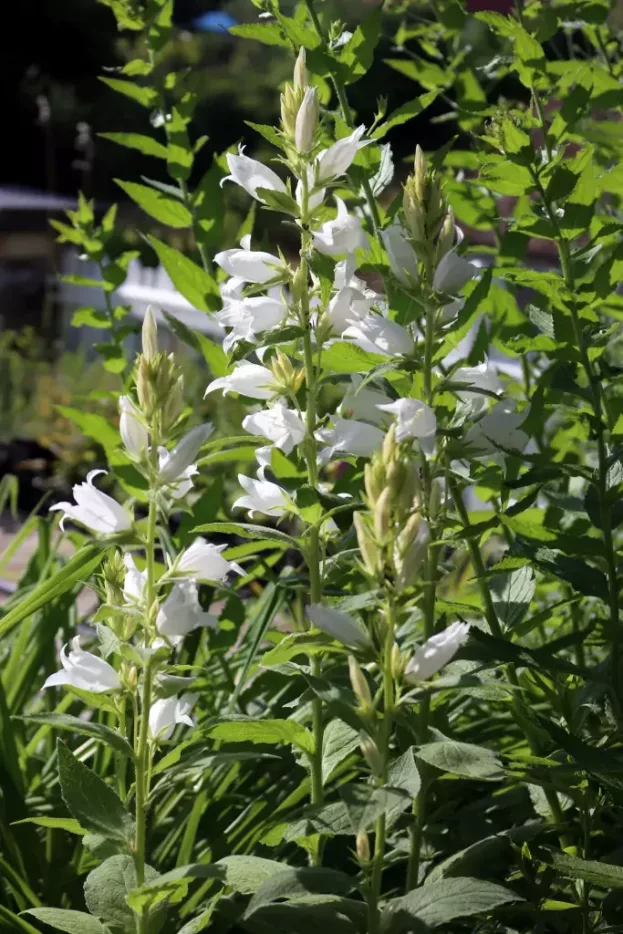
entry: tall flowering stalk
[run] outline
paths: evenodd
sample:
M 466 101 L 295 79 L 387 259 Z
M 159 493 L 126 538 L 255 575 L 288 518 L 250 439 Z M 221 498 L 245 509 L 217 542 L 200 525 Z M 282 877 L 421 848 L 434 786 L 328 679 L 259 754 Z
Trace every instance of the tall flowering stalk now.
M 63 512 L 62 523 L 69 520 L 100 536 L 108 536 L 112 551 L 103 570 L 106 598 L 100 640 L 103 650 L 120 660 L 118 667 L 100 656 L 82 649 L 80 636 L 73 638 L 71 650 L 61 649 L 62 669 L 48 678 L 44 688 L 66 685 L 83 692 L 86 700 L 96 694 L 109 694 L 114 702 L 121 753 L 117 761 L 118 808 L 127 815 L 128 830 L 120 854 L 131 852 L 134 866 L 133 887 L 140 888 L 148 879 L 148 829 L 152 760 L 158 745 L 169 740 L 178 724 L 195 726 L 191 712 L 198 695 L 191 690 L 193 679 L 167 677 L 184 636 L 198 626 L 215 626 L 218 621 L 199 606 L 198 585 L 202 580 L 221 584 L 231 572 L 243 573 L 239 567 L 221 556 L 222 548 L 200 538 L 174 558 L 166 550 L 164 568 L 159 554 L 158 522 L 167 523 L 192 489 L 198 456 L 213 427 L 206 423 L 179 435 L 183 427 L 183 376 L 173 357 L 158 350 L 156 318 L 150 307 L 146 313 L 142 335 L 142 352 L 136 361 L 134 394 L 120 397 L 120 435 L 127 456 L 146 481 L 147 518 L 139 521 L 130 509 L 102 491 L 94 484 L 95 471 L 74 490 L 75 503 L 63 502 L 52 508 Z M 67 765 L 61 757 L 61 784 L 70 811 L 80 807 L 71 788 Z M 135 909 L 136 934 L 146 934 L 150 929 L 149 905 Z M 123 750 L 129 742 L 133 767 L 132 783 L 128 794 L 126 765 Z M 133 800 L 133 822 L 124 807 Z M 128 720 L 128 701 L 133 716 Z

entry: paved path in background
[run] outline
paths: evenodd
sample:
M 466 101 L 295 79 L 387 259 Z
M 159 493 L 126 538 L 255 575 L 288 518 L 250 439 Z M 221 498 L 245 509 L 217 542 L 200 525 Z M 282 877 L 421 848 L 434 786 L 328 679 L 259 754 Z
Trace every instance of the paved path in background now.
M 15 590 L 38 546 L 38 537 L 36 533 L 32 533 L 22 542 L 17 550 L 5 565 L 0 566 L 0 604 L 4 603 Z M 5 552 L 21 528 L 20 522 L 4 521 L 0 525 L 0 563 Z M 93 611 L 97 605 L 97 597 L 90 588 L 84 588 L 79 597 L 78 604 L 80 614 L 86 614 Z M 62 553 L 70 556 L 73 552 L 73 547 L 70 542 L 65 542 L 61 548 Z

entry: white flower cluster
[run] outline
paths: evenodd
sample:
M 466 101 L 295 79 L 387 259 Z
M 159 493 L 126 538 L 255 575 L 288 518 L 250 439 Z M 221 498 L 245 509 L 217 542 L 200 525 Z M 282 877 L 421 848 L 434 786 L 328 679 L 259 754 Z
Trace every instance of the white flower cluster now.
M 154 610 L 148 603 L 148 572 L 138 568 L 133 553 L 127 550 L 123 556 L 124 577 L 120 603 L 112 609 L 130 620 L 139 621 L 134 647 L 146 660 L 160 649 L 175 649 L 189 632 L 200 627 L 217 627 L 218 619 L 201 608 L 198 586 L 200 582 L 223 584 L 230 573 L 244 574 L 239 565 L 224 558 L 222 553 L 227 546 L 213 544 L 202 538 L 198 538 L 176 557 L 154 585 L 157 604 L 154 632 L 146 637 L 144 622 Z M 214 429 L 209 423 L 189 430 L 171 450 L 159 443 L 153 450 L 144 412 L 127 394 L 120 398 L 120 435 L 126 454 L 144 474 L 150 486 L 150 495 L 157 498 L 161 510 L 167 516 L 191 490 L 197 472 L 196 457 Z M 63 512 L 61 526 L 68 518 L 97 535 L 116 536 L 110 541 L 127 542 L 126 548 L 136 540 L 135 523 L 132 511 L 96 487 L 92 480 L 104 470 L 95 470 L 88 474 L 86 482 L 73 486 L 74 502 L 61 502 L 50 508 Z M 118 671 L 105 659 L 82 649 L 80 635 L 72 639 L 70 652 L 65 644 L 60 651 L 61 670 L 48 677 L 43 688 L 65 685 L 93 693 L 119 692 L 124 689 L 124 682 Z M 176 723 L 191 725 L 190 710 L 197 696 L 185 694 L 181 697 L 162 697 L 153 701 L 149 713 L 150 736 L 154 742 L 169 739 Z M 149 308 L 143 329 L 143 347 L 156 347 L 156 325 L 153 313 Z

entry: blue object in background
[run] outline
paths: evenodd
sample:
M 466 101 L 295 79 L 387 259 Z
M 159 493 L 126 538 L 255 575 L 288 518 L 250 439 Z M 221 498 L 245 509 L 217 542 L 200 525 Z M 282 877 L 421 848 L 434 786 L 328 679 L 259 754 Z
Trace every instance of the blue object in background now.
M 231 14 L 223 10 L 211 10 L 196 18 L 193 22 L 193 26 L 197 29 L 201 31 L 218 32 L 216 33 L 225 32 L 231 27 L 236 25 L 237 21 Z

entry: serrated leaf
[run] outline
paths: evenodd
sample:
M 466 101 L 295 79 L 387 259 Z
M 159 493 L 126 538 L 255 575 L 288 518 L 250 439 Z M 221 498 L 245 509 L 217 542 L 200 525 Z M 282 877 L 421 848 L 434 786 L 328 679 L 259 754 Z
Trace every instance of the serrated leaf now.
M 293 720 L 258 720 L 242 718 L 228 719 L 209 728 L 207 735 L 225 742 L 250 742 L 256 744 L 276 744 L 295 745 L 308 754 L 313 753 L 314 745 L 313 736 L 307 728 Z
M 491 596 L 499 619 L 509 628 L 519 625 L 528 611 L 536 590 L 536 579 L 533 571 L 529 566 L 491 577 L 490 588 Z
M 59 829 L 69 833 L 82 836 L 88 832 L 74 819 L 42 816 L 42 817 L 27 818 L 15 822 L 11 825 L 32 824 L 44 827 L 50 829 Z
M 221 867 L 225 870 L 225 879 L 227 886 L 240 893 L 250 895 L 256 892 L 266 880 L 284 871 L 287 867 L 282 863 L 260 857 L 249 855 L 231 855 L 218 860 L 215 865 Z
M 296 539 L 274 528 L 234 522 L 215 522 L 201 525 L 194 528 L 192 533 L 200 533 L 205 532 L 210 533 L 233 534 L 246 539 L 254 539 L 281 543 L 290 548 L 299 548 L 299 544 Z
M 323 785 L 331 779 L 333 773 L 339 764 L 345 760 L 359 745 L 360 740 L 358 732 L 342 720 L 334 719 L 326 727 L 323 734 L 323 744 L 322 767 Z
M 211 276 L 195 263 L 176 249 L 149 235 L 148 239 L 156 252 L 160 261 L 177 289 L 195 309 L 208 312 L 216 309 L 220 302 L 217 284 Z
M 108 132 L 98 134 L 101 138 L 106 139 L 124 147 L 136 150 L 146 155 L 162 159 L 167 159 L 167 149 L 163 144 L 152 138 L 141 134 L 129 132 L 127 133 L 118 133 Z
M 84 883 L 84 895 L 87 906 L 92 915 L 101 919 L 107 924 L 113 926 L 115 931 L 134 934 L 136 927 L 136 915 L 127 902 L 127 897 L 137 886 L 136 865 L 133 857 L 119 854 L 111 857 L 89 873 Z M 148 883 L 158 879 L 159 875 L 151 866 L 145 864 L 145 878 Z M 155 933 L 160 927 L 158 916 L 149 919 L 149 929 Z
M 66 934 L 108 934 L 106 928 L 95 918 L 87 913 L 73 910 L 54 908 L 34 908 L 23 912 Z
M 136 183 L 123 181 L 119 179 L 114 179 L 117 185 L 145 212 L 161 223 L 177 229 L 189 229 L 192 225 L 192 215 L 185 205 L 176 199 L 170 198 L 153 188 Z
M 93 721 L 89 721 L 67 714 L 55 713 L 39 714 L 25 715 L 19 718 L 25 721 L 48 725 L 54 728 L 92 737 L 104 743 L 130 759 L 134 760 L 134 753 L 132 748 L 125 738 L 117 731 L 103 724 Z
M 138 103 L 142 106 L 148 108 L 155 106 L 157 99 L 157 93 L 153 88 L 141 86 L 133 82 L 124 80 L 99 76 L 99 80 L 115 91 L 129 98 Z
M 409 930 L 408 926 L 410 919 L 415 918 L 430 928 L 449 923 L 455 919 L 489 912 L 498 906 L 514 902 L 522 901 L 521 897 L 509 889 L 480 879 L 462 878 L 451 878 L 415 889 L 404 897 L 390 900 L 383 912 L 383 918 L 390 924 L 392 934 Z M 403 919 L 407 926 L 400 926 Z
M 296 868 L 287 866 L 282 872 L 271 877 L 265 881 L 254 895 L 249 904 L 245 913 L 245 918 L 249 918 L 254 912 L 266 905 L 281 899 L 300 898 L 310 894 L 330 894 L 347 895 L 355 886 L 355 880 L 344 873 L 329 868 L 319 867 Z
M 428 764 L 445 772 L 467 778 L 488 781 L 495 781 L 503 779 L 505 774 L 497 757 L 492 751 L 483 747 L 446 738 L 435 742 L 425 744 L 417 749 L 417 757 L 421 759 Z
M 85 829 L 125 845 L 129 843 L 133 833 L 134 822 L 115 791 L 94 772 L 77 759 L 63 742 L 58 739 L 57 746 L 60 782 L 63 799 L 73 816 Z

